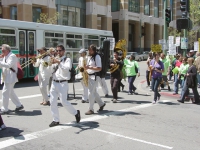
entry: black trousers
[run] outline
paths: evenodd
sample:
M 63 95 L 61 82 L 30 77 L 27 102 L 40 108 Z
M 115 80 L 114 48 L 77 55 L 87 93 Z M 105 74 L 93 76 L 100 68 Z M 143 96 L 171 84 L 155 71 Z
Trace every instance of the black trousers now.
M 2 117 L 1 116 L 0 114 L 0 126 L 4 124 L 3 121 Z
M 111 88 L 113 95 L 113 99 L 117 99 L 118 95 L 118 86 L 120 78 L 121 77 L 111 77 L 110 84 L 111 84 Z
M 146 70 L 146 75 L 147 85 L 150 86 L 150 82 L 149 77 L 150 71 Z
M 123 80 L 121 79 L 119 79 L 118 87 L 118 91 L 120 91 L 120 87 L 123 87 L 124 86 L 121 81 Z

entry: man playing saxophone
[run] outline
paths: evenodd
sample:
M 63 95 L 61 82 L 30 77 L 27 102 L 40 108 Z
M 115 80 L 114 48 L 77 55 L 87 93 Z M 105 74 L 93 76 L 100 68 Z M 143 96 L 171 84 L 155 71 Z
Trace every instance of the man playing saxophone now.
M 50 105 L 50 103 L 48 99 L 47 89 L 47 85 L 48 85 L 51 74 L 51 67 L 49 65 L 50 60 L 50 56 L 45 54 L 47 50 L 45 47 L 43 47 L 37 51 L 40 53 L 38 54 L 42 57 L 38 57 L 36 61 L 37 62 L 32 61 L 34 67 L 39 67 L 38 76 L 38 81 L 40 90 L 43 97 L 43 101 L 39 104 L 44 105 Z
M 82 103 L 88 102 L 88 82 L 87 84 L 88 80 L 85 76 L 88 76 L 86 70 L 85 70 L 82 72 L 80 70 L 81 75 L 82 73 L 83 78 L 81 81 L 81 83 L 83 87 Z M 81 49 L 79 52 L 80 56 L 78 65 L 76 69 L 80 69 L 78 70 L 84 69 L 87 63 L 86 49 L 85 51 L 85 49 Z M 84 77 L 84 73 L 86 73 L 85 75 Z

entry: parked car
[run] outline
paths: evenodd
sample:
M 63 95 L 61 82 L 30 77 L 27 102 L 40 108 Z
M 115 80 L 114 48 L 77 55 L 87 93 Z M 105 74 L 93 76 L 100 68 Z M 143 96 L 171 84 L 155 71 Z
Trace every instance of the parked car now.
M 143 60 L 147 60 L 149 55 L 149 51 L 144 51 L 142 55 L 143 56 Z
M 135 56 L 135 60 L 138 61 L 142 61 L 143 60 L 143 56 L 139 54 L 136 52 L 127 52 L 127 56 L 125 57 L 129 58 L 131 56 L 129 55 L 134 55 Z

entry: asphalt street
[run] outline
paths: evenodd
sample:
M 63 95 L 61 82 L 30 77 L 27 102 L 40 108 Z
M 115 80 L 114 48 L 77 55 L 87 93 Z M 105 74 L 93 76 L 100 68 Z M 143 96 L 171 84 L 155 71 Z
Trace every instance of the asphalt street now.
M 49 129 L 49 125 L 52 121 L 52 118 L 49 106 L 42 106 L 39 104 L 42 100 L 39 88 L 37 82 L 30 80 L 23 80 L 15 85 L 15 91 L 26 109 L 18 113 L 13 112 L 7 115 L 2 116 L 7 128 L 6 130 L 0 131 L 0 149 L 11 150 L 76 150 L 106 150 L 110 149 L 115 150 L 163 150 L 167 149 L 182 150 L 200 150 L 200 105 L 191 104 L 191 101 L 183 104 L 177 103 L 178 96 L 172 96 L 172 94 L 166 90 L 162 90 L 160 103 L 152 104 L 153 94 L 146 86 L 145 78 L 146 66 L 145 60 L 144 62 L 139 62 L 141 72 L 141 76 L 136 78 L 135 84 L 138 94 L 136 95 L 127 95 L 128 85 L 128 81 L 123 81 L 125 87 L 124 91 L 119 92 L 119 96 L 118 103 L 112 103 L 111 98 L 112 98 L 110 89 L 109 76 L 106 81 L 109 89 L 109 97 L 105 98 L 101 88 L 98 88 L 98 92 L 106 104 L 104 111 L 98 112 L 99 107 L 96 102 L 94 106 L 95 115 L 86 116 L 85 113 L 88 109 L 88 103 L 81 103 L 82 85 L 78 82 L 75 83 L 76 96 L 74 100 L 73 94 L 73 86 L 71 83 L 69 91 L 70 95 L 69 100 L 76 109 L 80 110 L 82 119 L 80 123 L 75 123 L 75 117 L 69 114 L 62 106 L 58 99 L 58 104 L 60 116 L 60 125 Z M 15 108 L 12 102 L 10 102 L 9 107 L 11 110 Z

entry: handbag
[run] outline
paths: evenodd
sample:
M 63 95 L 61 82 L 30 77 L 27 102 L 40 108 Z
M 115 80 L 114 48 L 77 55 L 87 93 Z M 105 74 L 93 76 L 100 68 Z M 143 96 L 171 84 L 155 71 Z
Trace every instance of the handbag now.
M 138 72 L 138 68 L 135 64 L 135 61 L 134 63 L 136 75 Z
M 17 62 L 17 70 L 18 68 L 17 73 L 17 77 L 18 79 L 22 79 L 24 75 L 23 72 L 23 71 L 19 62 Z M 13 68 L 10 68 L 11 71 L 16 72 Z

